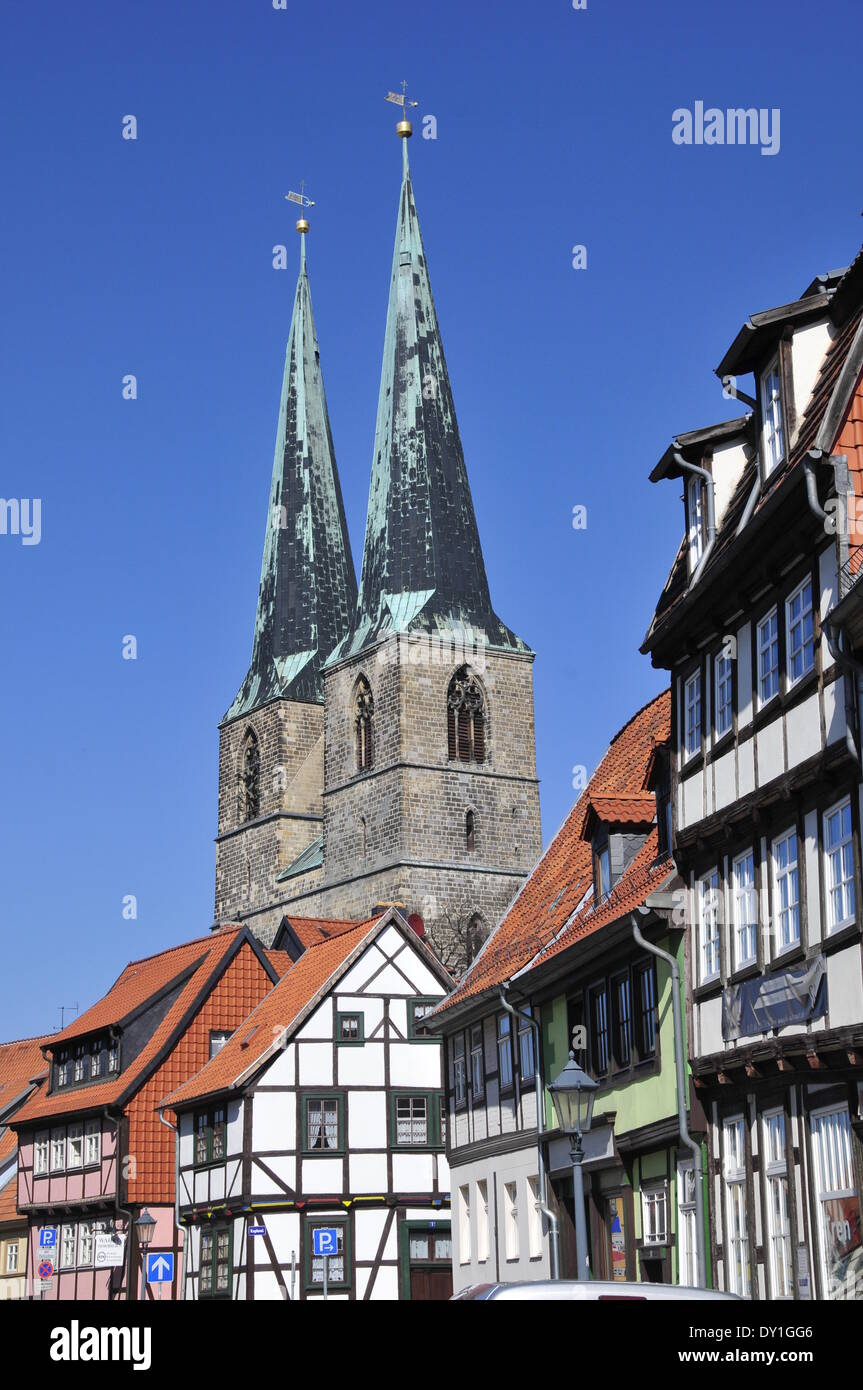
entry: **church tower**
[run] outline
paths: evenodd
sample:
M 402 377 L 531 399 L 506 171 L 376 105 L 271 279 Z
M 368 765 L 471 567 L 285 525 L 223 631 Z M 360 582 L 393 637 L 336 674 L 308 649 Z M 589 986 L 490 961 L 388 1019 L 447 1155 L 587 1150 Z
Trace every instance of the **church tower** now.
M 305 240 L 309 225 L 303 210 L 297 224 L 301 259 L 286 355 L 251 663 L 240 690 L 220 726 L 220 750 L 215 923 L 243 920 L 265 941 L 271 940 L 282 918 L 280 877 L 303 853 L 308 885 L 321 877 L 324 759 L 323 661 L 350 630 L 356 604 L 357 588 L 324 390 L 306 266 Z
M 392 268 L 359 601 L 351 629 L 325 663 L 324 877 L 320 888 L 298 881 L 294 911 L 363 918 L 377 903 L 394 901 L 422 917 L 444 961 L 458 968 L 498 919 L 541 853 L 540 809 L 536 773 L 531 649 L 500 620 L 493 610 L 413 192 L 408 156 L 409 121 L 397 126 L 403 141 L 403 172 Z

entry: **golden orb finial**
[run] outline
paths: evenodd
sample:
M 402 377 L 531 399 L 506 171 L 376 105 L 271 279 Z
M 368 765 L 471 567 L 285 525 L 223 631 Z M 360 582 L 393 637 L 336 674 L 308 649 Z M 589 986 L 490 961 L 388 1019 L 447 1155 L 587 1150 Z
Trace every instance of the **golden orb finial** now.
M 305 217 L 300 217 L 296 223 L 296 229 L 298 233 L 303 234 L 307 233 L 309 231 L 310 225 L 308 221 Z
M 408 116 L 408 107 L 418 107 L 418 101 L 406 99 L 406 82 L 402 82 L 402 93 L 388 92 L 385 99 L 389 102 L 402 107 L 402 118 L 397 122 L 396 131 L 399 138 L 405 139 L 410 137 L 413 133 L 413 128 Z

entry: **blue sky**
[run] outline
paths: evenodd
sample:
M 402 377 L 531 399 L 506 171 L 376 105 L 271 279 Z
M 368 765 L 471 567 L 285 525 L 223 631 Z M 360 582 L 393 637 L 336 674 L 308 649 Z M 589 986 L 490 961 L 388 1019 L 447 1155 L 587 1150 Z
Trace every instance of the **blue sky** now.
M 860 111 L 856 84 L 842 78 L 841 52 L 859 48 L 860 5 L 844 0 L 764 6 L 592 0 L 578 13 L 568 1 L 415 4 L 251 0 L 22 5 L 5 0 L 0 51 L 3 186 L 0 494 L 42 500 L 41 544 L 0 535 L 3 785 L 0 809 L 1 1038 L 52 1029 L 62 1005 L 87 1007 L 131 960 L 208 929 L 213 917 L 218 725 L 248 665 L 297 245 L 286 193 L 304 177 L 316 202 L 307 256 L 334 437 L 357 566 L 361 555 L 400 165 L 386 90 L 406 77 L 423 114 L 437 117 L 437 140 L 412 139 L 414 184 L 494 601 L 500 616 L 534 647 L 538 757 L 546 841 L 571 805 L 573 765 L 595 766 L 613 732 L 665 682 L 637 652 L 682 529 L 676 485 L 650 486 L 646 476 L 674 433 L 732 416 L 712 370 L 748 313 L 795 298 L 816 273 L 847 263 L 861 243 Z M 780 150 L 673 144 L 672 111 L 696 103 L 781 110 Z M 290 270 L 272 270 L 272 246 L 288 243 Z M 124 374 L 138 376 L 138 400 L 121 399 Z M 138 661 L 122 660 L 123 635 L 137 636 Z M 124 115 L 137 116 L 138 140 L 120 138 Z M 587 530 L 571 528 L 573 505 L 588 507 Z M 122 919 L 125 894 L 137 895 L 138 920 Z M 572 269 L 573 245 L 587 246 L 587 270 Z

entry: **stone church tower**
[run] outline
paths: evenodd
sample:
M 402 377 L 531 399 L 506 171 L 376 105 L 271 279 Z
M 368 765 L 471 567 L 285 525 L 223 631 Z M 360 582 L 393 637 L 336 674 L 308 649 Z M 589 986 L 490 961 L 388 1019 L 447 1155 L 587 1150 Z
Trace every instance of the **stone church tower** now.
M 283 916 L 367 917 L 379 903 L 394 902 L 421 916 L 446 962 L 459 967 L 496 922 L 541 854 L 540 809 L 536 774 L 532 674 L 533 652 L 494 614 L 414 199 L 407 152 L 408 121 L 402 121 L 403 173 L 391 279 L 360 592 L 355 609 L 330 647 L 322 666 L 323 707 L 276 702 L 291 712 L 291 731 L 299 729 L 301 708 L 310 724 L 301 788 L 280 801 L 280 851 L 251 875 L 264 909 L 232 897 L 230 910 L 269 941 Z M 235 702 L 221 731 L 231 745 L 222 781 L 238 778 L 246 725 Z M 310 769 L 321 745 L 311 742 L 310 710 L 323 719 L 323 766 L 315 802 Z M 350 558 L 343 520 L 330 537 L 349 572 Z M 256 643 L 271 616 L 260 603 Z M 298 848 L 293 862 L 286 862 L 289 844 Z M 350 586 L 344 578 L 339 601 Z
M 321 667 L 328 654 L 350 629 L 356 604 L 357 588 L 330 428 L 305 259 L 305 236 L 309 226 L 303 215 L 296 225 L 301 235 L 301 261 L 286 355 L 251 663 L 244 682 L 220 726 L 219 783 L 215 923 L 243 920 L 265 940 L 271 940 L 283 914 L 272 907 L 278 896 L 278 876 L 321 834 L 323 810 L 323 691 Z

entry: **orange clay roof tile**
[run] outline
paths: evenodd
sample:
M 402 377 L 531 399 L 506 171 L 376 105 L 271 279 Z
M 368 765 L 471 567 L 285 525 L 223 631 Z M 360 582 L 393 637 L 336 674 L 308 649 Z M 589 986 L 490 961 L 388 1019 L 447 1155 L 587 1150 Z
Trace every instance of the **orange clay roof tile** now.
M 296 1022 L 303 1011 L 336 971 L 369 936 L 381 919 L 375 917 L 308 948 L 287 973 L 248 1017 L 219 1052 L 194 1076 L 165 1094 L 161 1104 L 174 1107 L 229 1088 L 258 1060 L 262 1058 L 278 1036 Z
M 593 886 L 592 846 L 586 832 L 592 800 L 597 799 L 642 803 L 645 773 L 656 747 L 670 738 L 670 693 L 667 689 L 636 713 L 616 735 L 582 795 L 461 982 L 436 1010 L 437 1015 L 499 986 L 549 948 L 577 912 L 586 932 L 619 915 L 627 908 L 618 906 L 610 919 L 605 916 L 608 899 L 590 915 Z M 646 861 L 656 854 L 656 830 L 627 870 L 634 892 L 636 873 L 646 871 Z M 649 878 L 654 887 L 660 879 L 651 871 Z M 626 893 L 630 890 L 620 882 L 615 889 Z M 668 877 L 667 865 L 660 877 Z

